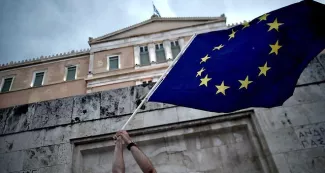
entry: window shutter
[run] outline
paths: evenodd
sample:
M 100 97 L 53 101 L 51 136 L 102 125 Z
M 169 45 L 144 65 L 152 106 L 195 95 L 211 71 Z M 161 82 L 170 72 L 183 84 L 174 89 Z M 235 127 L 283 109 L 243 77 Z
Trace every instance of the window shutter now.
M 76 66 L 70 66 L 72 67 L 68 67 L 67 70 L 67 75 L 66 80 L 68 81 L 75 80 L 76 70 Z
M 35 74 L 35 78 L 33 86 L 35 87 L 42 86 L 43 79 L 44 75 L 44 72 L 40 72 Z
M 8 79 L 4 79 L 4 83 L 2 87 L 1 92 L 6 92 L 10 91 L 10 88 L 13 78 L 6 78 Z
M 140 62 L 141 66 L 151 65 L 150 64 L 149 53 L 147 52 L 142 52 L 144 53 L 140 53 Z
M 172 51 L 173 58 L 176 58 L 180 51 L 180 47 L 178 43 L 178 41 L 174 41 L 176 42 L 171 42 L 173 43 L 171 47 Z
M 148 51 L 148 47 L 146 46 L 140 48 L 142 48 L 142 51 L 140 51 L 140 65 L 143 66 L 150 65 L 150 60 Z
M 109 60 L 109 70 L 112 70 L 120 68 L 119 67 L 118 56 L 113 56 L 115 57 L 110 57 Z
M 159 63 L 167 61 L 166 60 L 165 53 L 164 49 L 160 49 L 156 51 L 157 62 Z
M 176 58 L 180 51 L 180 47 L 178 45 L 177 47 L 173 47 L 172 50 L 173 59 L 174 58 Z
M 158 63 L 165 62 L 166 60 L 164 48 L 162 44 L 158 45 L 157 43 L 156 48 L 156 58 Z

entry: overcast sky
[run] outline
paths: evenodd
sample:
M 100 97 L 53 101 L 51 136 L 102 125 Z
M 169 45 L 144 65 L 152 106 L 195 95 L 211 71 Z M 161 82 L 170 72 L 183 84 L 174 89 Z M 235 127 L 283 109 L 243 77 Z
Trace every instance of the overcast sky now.
M 97 37 L 142 21 L 149 19 L 153 13 L 152 0 L 0 0 L 0 64 L 9 62 L 38 57 L 42 55 L 47 56 L 53 54 L 65 52 L 77 49 L 89 48 L 88 42 L 88 37 Z M 246 20 L 250 20 L 262 14 L 276 9 L 300 1 L 298 0 L 153 0 L 162 17 L 206 16 L 219 16 L 224 12 L 227 18 L 227 23 L 234 23 Z M 317 0 L 320 2 L 325 3 L 325 0 Z

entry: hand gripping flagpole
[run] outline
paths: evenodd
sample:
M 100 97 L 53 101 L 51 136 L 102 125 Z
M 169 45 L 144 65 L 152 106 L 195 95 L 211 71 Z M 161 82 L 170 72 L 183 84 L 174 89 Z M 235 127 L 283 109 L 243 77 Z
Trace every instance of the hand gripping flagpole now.
M 153 87 L 148 93 L 142 101 L 137 107 L 133 113 L 122 127 L 121 130 L 124 130 L 128 124 L 134 117 L 139 110 L 143 105 L 144 103 L 148 101 L 151 96 L 159 86 L 170 71 L 175 65 L 179 59 L 180 58 L 191 43 L 193 41 L 197 34 L 194 34 L 188 42 L 184 48 L 177 56 L 172 63 L 165 71 L 161 76 L 154 86 Z

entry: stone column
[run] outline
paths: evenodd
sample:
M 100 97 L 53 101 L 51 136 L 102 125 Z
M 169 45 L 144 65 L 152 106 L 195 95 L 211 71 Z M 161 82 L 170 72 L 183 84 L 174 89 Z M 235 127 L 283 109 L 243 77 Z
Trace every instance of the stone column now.
M 165 40 L 167 41 L 163 41 L 163 45 L 165 53 L 166 59 L 167 60 L 173 59 L 171 48 L 171 44 L 169 40 Z
M 136 85 L 141 85 L 143 82 L 140 80 L 136 80 Z
M 185 42 L 183 38 L 180 38 L 178 41 L 179 45 L 181 50 L 183 50 L 185 46 Z
M 158 77 L 154 77 L 152 81 L 153 82 L 157 82 L 159 80 L 160 76 Z
M 88 77 L 92 77 L 93 75 L 93 67 L 94 57 L 94 53 L 92 52 L 90 53 L 89 68 L 88 73 Z
M 155 64 L 156 62 L 156 57 L 155 48 L 155 44 L 151 43 L 149 44 L 148 45 L 149 56 L 150 62 L 151 64 Z
M 140 65 L 140 47 L 138 46 L 134 46 L 134 58 L 135 68 L 139 67 Z

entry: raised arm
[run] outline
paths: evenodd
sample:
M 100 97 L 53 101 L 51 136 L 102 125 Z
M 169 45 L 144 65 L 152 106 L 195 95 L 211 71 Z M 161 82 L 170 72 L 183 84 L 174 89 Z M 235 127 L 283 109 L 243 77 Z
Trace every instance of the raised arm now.
M 137 145 L 132 145 L 130 148 L 130 150 L 133 156 L 143 173 L 156 173 L 156 171 L 148 157 L 143 153 Z M 133 142 L 132 141 L 130 137 L 126 131 L 119 131 L 117 134 L 117 136 L 121 136 L 128 147 L 128 145 Z
M 114 159 L 112 167 L 112 173 L 125 173 L 125 168 L 123 156 L 123 140 L 121 136 L 120 136 L 118 137 L 117 137 L 114 153 Z

